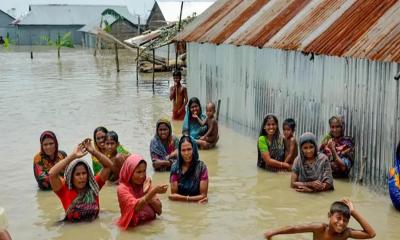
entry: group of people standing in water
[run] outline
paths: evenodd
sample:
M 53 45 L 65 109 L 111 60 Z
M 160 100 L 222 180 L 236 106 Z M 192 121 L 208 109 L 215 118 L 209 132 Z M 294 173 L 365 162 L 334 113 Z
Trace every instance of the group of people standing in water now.
M 170 99 L 173 103 L 173 119 L 183 119 L 182 138 L 174 137 L 170 121 L 164 118 L 157 120 L 155 134 L 150 143 L 150 155 L 154 171 L 170 171 L 170 184 L 153 185 L 151 179 L 146 175 L 147 163 L 142 156 L 136 153 L 131 153 L 120 143 L 116 132 L 107 130 L 104 126 L 94 129 L 93 139 L 88 138 L 79 143 L 69 155 L 59 149 L 56 135 L 50 131 L 44 131 L 40 137 L 40 151 L 34 158 L 33 170 L 39 189 L 54 191 L 60 200 L 65 211 L 65 221 L 76 222 L 97 219 L 99 212 L 99 192 L 107 181 L 117 185 L 118 199 L 121 215 L 117 223 L 122 230 L 154 219 L 162 213 L 162 204 L 157 195 L 166 193 L 170 186 L 169 200 L 176 201 L 206 203 L 208 199 L 208 172 L 206 164 L 200 160 L 198 149 L 209 149 L 215 147 L 219 137 L 214 104 L 208 102 L 205 115 L 202 111 L 200 100 L 194 97 L 187 101 L 187 91 L 180 83 L 180 72 L 174 72 L 175 85 L 170 89 Z M 283 123 L 283 135 L 280 134 L 278 120 L 273 114 L 268 114 L 263 121 L 258 142 L 258 167 L 272 171 L 292 171 L 291 186 L 298 192 L 319 192 L 334 189 L 333 176 L 343 177 L 348 176 L 350 170 L 353 165 L 354 145 L 352 138 L 344 135 L 344 123 L 340 117 L 332 117 L 329 121 L 331 130 L 318 147 L 315 135 L 311 133 L 305 133 L 300 136 L 298 144 L 295 135 L 296 122 L 292 119 L 286 119 Z M 286 232 L 278 230 L 265 234 L 267 238 Z M 91 163 L 82 159 L 86 154 L 91 154 Z
M 304 133 L 299 137 L 299 145 L 295 138 L 295 132 L 296 124 L 293 119 L 286 119 L 282 124 L 283 135 L 280 134 L 278 120 L 276 116 L 272 114 L 267 114 L 263 121 L 258 141 L 258 160 L 257 165 L 261 168 L 273 171 L 292 171 L 291 178 L 291 187 L 300 192 L 316 192 L 334 190 L 333 177 L 348 177 L 350 171 L 353 165 L 354 155 L 354 142 L 352 137 L 344 135 L 344 122 L 342 118 L 338 116 L 334 116 L 329 119 L 330 132 L 324 138 L 319 147 L 315 134 L 308 132 Z
M 183 136 L 179 139 L 173 135 L 171 124 L 169 120 L 164 118 L 157 121 L 154 136 L 150 143 L 150 154 L 154 171 L 170 171 L 170 184 L 160 185 L 153 185 L 151 179 L 146 175 L 147 163 L 141 155 L 135 153 L 131 153 L 119 142 L 118 135 L 115 131 L 109 131 L 104 127 L 99 127 L 94 130 L 93 139 L 87 138 L 75 146 L 74 150 L 68 155 L 59 148 L 56 135 L 50 131 L 43 132 L 40 137 L 40 151 L 34 158 L 33 168 L 35 177 L 40 189 L 54 191 L 60 200 L 65 211 L 65 220 L 71 222 L 90 221 L 98 217 L 99 211 L 99 192 L 107 181 L 117 185 L 118 200 L 121 213 L 118 224 L 122 230 L 156 218 L 162 211 L 162 205 L 157 195 L 166 193 L 170 185 L 170 192 L 169 199 L 173 201 L 180 201 L 204 203 L 208 202 L 208 172 L 206 164 L 199 159 L 198 146 L 202 149 L 214 148 L 219 138 L 218 133 L 218 125 L 214 117 L 215 111 L 215 105 L 210 102 L 207 106 L 207 117 L 203 114 L 200 102 L 197 98 L 191 98 L 187 105 L 182 132 Z M 174 106 L 179 98 L 180 104 L 186 105 L 185 94 L 174 98 Z M 86 154 L 91 154 L 91 162 L 82 159 Z M 180 74 L 174 73 L 174 78 L 180 78 Z M 172 86 L 171 92 L 176 91 Z M 176 86 L 180 81 L 176 82 Z

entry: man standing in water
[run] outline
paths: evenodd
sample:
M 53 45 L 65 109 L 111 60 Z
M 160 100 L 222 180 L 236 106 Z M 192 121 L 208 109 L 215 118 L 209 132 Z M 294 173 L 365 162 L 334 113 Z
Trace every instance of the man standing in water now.
M 172 119 L 175 120 L 183 120 L 186 114 L 185 107 L 188 101 L 188 96 L 186 87 L 182 86 L 181 83 L 181 72 L 177 69 L 173 74 L 174 83 L 176 83 L 170 89 L 170 100 L 173 101 L 173 112 Z

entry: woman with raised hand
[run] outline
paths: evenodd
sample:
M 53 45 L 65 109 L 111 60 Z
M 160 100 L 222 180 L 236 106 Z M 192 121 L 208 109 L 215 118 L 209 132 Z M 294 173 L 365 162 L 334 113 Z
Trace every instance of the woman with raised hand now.
M 60 199 L 65 211 L 65 216 L 64 220 L 72 222 L 87 221 L 91 221 L 97 218 L 100 209 L 99 202 L 99 191 L 104 185 L 109 176 L 111 170 L 112 164 L 111 160 L 92 146 L 90 139 L 85 139 L 82 143 L 75 147 L 72 153 L 64 160 L 57 163 L 49 172 L 51 186 L 53 190 Z M 94 176 L 89 164 L 81 158 L 87 154 L 88 152 L 97 158 L 104 168 L 97 174 L 99 175 Z M 60 172 L 65 168 L 64 177 L 64 182 L 59 176 Z

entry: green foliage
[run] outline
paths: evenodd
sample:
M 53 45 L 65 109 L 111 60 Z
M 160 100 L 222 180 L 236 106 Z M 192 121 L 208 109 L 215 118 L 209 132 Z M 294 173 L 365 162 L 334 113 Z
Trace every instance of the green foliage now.
M 124 17 L 114 10 L 112 9 L 106 9 L 102 12 L 101 17 L 102 15 L 101 20 L 100 26 L 101 28 L 104 22 L 105 28 L 104 26 L 104 30 L 105 32 L 110 33 L 111 31 L 111 26 L 107 20 L 105 18 L 104 20 L 102 19 L 106 16 L 111 16 L 116 19 L 115 20 L 115 21 L 119 21 L 124 20 Z
M 117 20 L 122 20 L 125 18 L 118 13 L 112 9 L 105 9 L 102 13 L 101 15 L 104 16 L 108 15 L 112 16 Z
M 110 33 L 111 31 L 111 25 L 109 24 L 107 20 L 105 20 L 103 21 L 105 25 L 104 30 L 105 32 Z
M 48 43 L 48 45 L 54 46 L 57 48 L 58 52 L 58 58 L 60 58 L 60 49 L 63 47 L 73 48 L 74 47 L 71 35 L 71 32 L 66 32 L 61 38 L 61 36 L 59 33 L 56 41 L 51 40 L 49 36 L 42 36 L 42 39 Z
M 8 49 L 10 44 L 9 32 L 8 34 L 8 31 L 4 40 L 4 48 Z

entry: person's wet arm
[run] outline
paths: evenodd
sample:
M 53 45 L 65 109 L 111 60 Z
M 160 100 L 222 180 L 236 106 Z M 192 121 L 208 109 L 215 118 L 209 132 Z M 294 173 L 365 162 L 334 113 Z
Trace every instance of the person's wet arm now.
M 377 235 L 376 234 L 374 230 L 364 217 L 362 217 L 360 213 L 356 211 L 352 203 L 349 199 L 343 199 L 342 201 L 349 207 L 351 215 L 360 225 L 362 228 L 362 230 L 358 230 L 350 229 L 349 237 L 351 238 L 358 239 L 369 239 L 373 238 Z
M 175 85 L 170 88 L 170 93 L 169 97 L 171 101 L 175 99 L 176 91 L 177 90 L 175 90 L 177 86 Z
M 290 170 L 291 168 L 290 164 L 273 159 L 270 156 L 269 151 L 267 151 L 261 154 L 263 159 L 267 166 L 278 169 Z
M 292 139 L 288 141 L 288 153 L 284 161 L 284 162 L 289 163 L 289 164 L 293 162 L 293 160 L 298 156 L 295 156 L 296 152 L 296 144 L 294 139 Z
M 324 225 L 322 224 L 304 224 L 306 225 L 287 226 L 271 230 L 265 232 L 264 237 L 267 239 L 272 239 L 273 236 L 283 234 L 289 234 L 304 233 L 311 232 L 315 234 L 317 234 L 323 231 L 324 229 Z
M 87 151 L 82 144 L 78 144 L 80 145 L 76 146 L 73 152 L 63 160 L 54 165 L 50 170 L 49 173 L 50 184 L 54 192 L 58 192 L 62 187 L 62 182 L 59 176 L 60 173 L 64 170 L 66 166 L 76 159 L 85 156 L 87 153 Z

